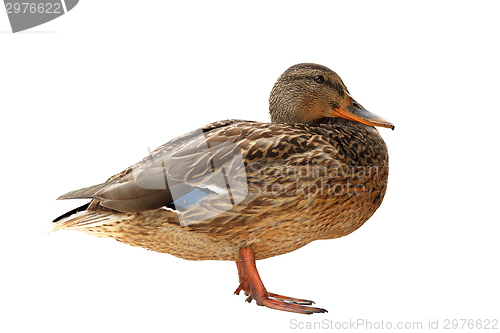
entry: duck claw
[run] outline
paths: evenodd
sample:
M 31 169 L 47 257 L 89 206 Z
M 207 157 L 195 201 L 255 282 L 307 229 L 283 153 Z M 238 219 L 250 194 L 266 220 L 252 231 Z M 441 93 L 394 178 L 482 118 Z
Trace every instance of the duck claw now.
M 304 314 L 323 313 L 329 312 L 325 309 L 308 306 L 302 305 L 295 303 L 291 303 L 283 301 L 276 299 L 269 298 L 267 299 L 262 299 L 259 305 L 266 306 L 266 307 L 278 310 L 296 313 Z
M 269 297 L 276 300 L 281 301 L 288 303 L 291 303 L 301 305 L 310 305 L 315 304 L 315 302 L 310 300 L 306 300 L 302 299 L 294 298 L 286 296 L 278 295 L 280 294 L 269 293 Z
M 284 311 L 304 314 L 323 313 L 329 312 L 325 309 L 313 307 L 308 306 L 315 303 L 312 301 L 294 298 L 280 295 L 272 293 L 268 293 L 269 296 L 258 301 L 257 302 L 258 305 L 263 306 L 274 309 Z M 249 303 L 253 300 L 253 297 L 250 295 L 245 301 Z

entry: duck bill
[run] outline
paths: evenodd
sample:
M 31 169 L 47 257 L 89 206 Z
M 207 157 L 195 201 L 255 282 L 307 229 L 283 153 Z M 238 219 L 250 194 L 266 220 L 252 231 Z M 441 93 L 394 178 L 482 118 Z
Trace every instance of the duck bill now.
M 341 106 L 333 110 L 333 114 L 334 116 L 361 123 L 366 125 L 383 127 L 390 128 L 394 130 L 394 125 L 390 122 L 382 118 L 377 115 L 370 112 L 365 109 L 358 103 L 347 93 Z

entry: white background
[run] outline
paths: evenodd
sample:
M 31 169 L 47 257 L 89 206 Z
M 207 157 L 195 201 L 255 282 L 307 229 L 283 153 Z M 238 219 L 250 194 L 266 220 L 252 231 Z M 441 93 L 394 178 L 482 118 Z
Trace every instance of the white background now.
M 0 12 L 0 85 L 2 198 L 0 224 L 0 332 L 157 332 L 218 330 L 235 332 L 284 331 L 323 320 L 337 322 L 362 319 L 376 323 L 420 321 L 426 329 L 429 321 L 439 320 L 441 329 L 446 319 L 499 319 L 499 167 L 498 163 L 499 83 L 499 9 L 496 1 L 410 2 L 368 1 L 288 2 L 194 2 L 82 0 L 73 10 L 58 19 L 22 33 L 11 34 L 7 15 Z M 84 202 L 54 200 L 67 191 L 99 183 L 142 158 L 152 149 L 179 135 L 216 120 L 232 118 L 268 121 L 268 95 L 275 81 L 286 68 L 300 62 L 320 63 L 338 72 L 355 98 L 370 110 L 395 123 L 396 130 L 380 129 L 390 151 L 390 176 L 388 192 L 380 209 L 361 229 L 342 239 L 315 242 L 293 253 L 261 261 L 257 265 L 268 291 L 311 299 L 330 313 L 308 316 L 275 311 L 244 302 L 245 297 L 231 295 L 239 284 L 234 262 L 191 262 L 67 230 L 45 235 L 52 219 Z

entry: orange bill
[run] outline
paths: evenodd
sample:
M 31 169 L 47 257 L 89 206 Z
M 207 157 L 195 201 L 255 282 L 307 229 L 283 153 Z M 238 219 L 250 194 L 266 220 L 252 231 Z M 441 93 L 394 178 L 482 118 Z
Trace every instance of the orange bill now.
M 342 104 L 340 107 L 333 110 L 333 114 L 334 116 L 358 122 L 366 125 L 373 126 L 385 127 L 390 128 L 394 130 L 395 126 L 390 122 L 382 118 L 377 115 L 370 112 L 365 109 L 358 103 L 347 93 Z

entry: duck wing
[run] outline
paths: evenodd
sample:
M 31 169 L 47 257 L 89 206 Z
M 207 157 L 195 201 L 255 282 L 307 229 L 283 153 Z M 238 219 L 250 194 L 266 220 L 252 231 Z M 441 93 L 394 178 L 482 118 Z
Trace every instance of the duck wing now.
M 238 143 L 245 139 L 239 131 L 232 131 L 228 133 L 227 128 L 238 123 L 253 123 L 240 120 L 227 120 L 213 123 L 183 135 L 159 147 L 141 161 L 109 179 L 107 182 L 67 193 L 57 199 L 93 198 L 89 209 L 97 210 L 102 207 L 125 213 L 131 213 L 157 209 L 163 207 L 181 210 L 204 195 L 219 194 L 226 191 L 230 181 L 236 174 L 244 172 L 245 167 Z

